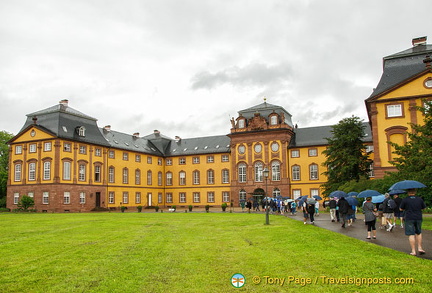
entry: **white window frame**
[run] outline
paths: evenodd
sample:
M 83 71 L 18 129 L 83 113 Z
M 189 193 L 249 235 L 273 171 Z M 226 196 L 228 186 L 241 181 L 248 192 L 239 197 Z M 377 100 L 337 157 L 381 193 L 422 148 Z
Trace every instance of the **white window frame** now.
M 85 192 L 80 192 L 80 199 L 79 197 L 80 202 L 78 203 L 82 204 L 85 204 L 86 202 L 86 196 Z
M 84 164 L 79 164 L 79 172 L 78 181 L 85 181 L 86 179 L 86 165 Z
M 14 181 L 16 182 L 21 181 L 22 164 L 18 163 L 20 164 L 15 164 L 14 169 Z
M 318 165 L 316 164 L 312 164 L 310 165 L 309 166 L 309 179 L 312 180 L 317 180 L 319 179 L 318 172 Z
M 70 204 L 70 192 L 66 191 L 64 193 L 63 200 L 63 204 Z
M 281 173 L 280 162 L 276 161 L 273 161 L 271 165 L 272 175 L 272 181 L 280 181 L 281 179 Z
M 52 149 L 52 143 L 50 142 L 44 142 L 44 151 L 51 151 Z
M 44 162 L 43 165 L 44 166 L 43 171 L 43 180 L 50 180 L 51 178 L 51 162 L 47 161 L 49 162 Z
M 215 182 L 214 170 L 213 169 L 209 169 L 208 171 L 207 169 L 207 184 L 214 184 Z
M 180 192 L 179 195 L 179 202 L 182 203 L 186 203 L 186 193 L 184 192 Z
M 123 204 L 128 204 L 129 202 L 129 193 L 127 192 L 123 192 L 122 196 L 122 200 Z
M 254 167 L 254 174 L 255 182 L 263 182 L 263 172 L 264 166 L 262 162 L 255 162 Z
M 22 146 L 20 145 L 16 145 L 15 148 L 15 154 L 18 154 L 16 155 L 21 154 L 22 154 Z
M 35 144 L 30 144 L 29 147 L 29 152 L 32 153 L 36 153 L 37 147 L 37 145 Z
M 71 162 L 67 161 L 64 161 L 63 164 L 63 180 L 71 180 Z
M 194 192 L 193 195 L 193 202 L 196 203 L 200 203 L 200 193 L 198 192 Z
M 36 179 L 36 163 L 34 162 L 30 162 L 28 165 L 28 172 L 29 172 L 28 176 L 28 180 L 31 181 L 35 181 Z
M 230 193 L 227 191 L 223 191 L 222 194 L 222 201 L 225 202 L 229 202 L 230 200 Z
M 45 192 L 47 191 L 43 192 L 42 199 L 42 204 L 49 204 L 49 192 Z
M 291 157 L 294 158 L 299 158 L 300 156 L 300 151 L 298 150 L 291 150 Z
M 391 118 L 396 117 L 403 117 L 402 104 L 391 104 L 386 106 L 387 117 Z
M 111 191 L 109 193 L 109 202 L 110 204 L 114 204 L 115 202 L 115 192 Z
M 15 192 L 14 195 L 14 200 L 13 198 L 14 202 L 14 205 L 17 205 L 19 203 L 19 199 L 20 195 L 19 192 Z
M 223 169 L 222 172 L 222 183 L 229 183 L 229 169 Z
M 215 193 L 212 191 L 208 192 L 207 193 L 207 202 L 210 203 L 214 203 L 215 201 Z
M 293 181 L 297 181 L 301 180 L 301 169 L 299 165 L 293 165 L 292 168 L 292 179 Z
M 245 163 L 240 163 L 238 166 L 238 173 L 239 179 L 238 177 L 239 182 L 244 183 L 247 181 L 247 172 L 246 170 L 247 168 Z

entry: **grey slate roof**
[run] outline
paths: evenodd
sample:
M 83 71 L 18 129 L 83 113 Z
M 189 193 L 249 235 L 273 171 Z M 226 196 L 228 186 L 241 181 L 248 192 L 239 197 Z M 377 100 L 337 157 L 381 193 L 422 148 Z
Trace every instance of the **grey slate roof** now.
M 177 140 L 172 141 L 167 150 L 166 155 L 167 156 L 196 155 L 201 154 L 224 153 L 230 152 L 230 138 L 226 135 L 221 135 L 215 136 L 183 139 Z
M 100 129 L 102 134 L 111 147 L 125 150 L 135 152 L 139 152 L 153 155 L 158 156 L 164 155 L 154 146 L 150 140 L 143 138 L 139 137 L 135 137 L 132 135 L 110 130 L 108 131 L 104 129 Z
M 285 118 L 285 123 L 292 127 L 293 127 L 293 124 L 291 119 L 292 115 L 282 107 L 264 102 L 264 103 L 245 109 L 238 112 L 240 116 L 240 114 L 244 117 L 248 119 L 249 119 L 253 117 L 255 113 L 259 112 L 261 116 L 266 117 L 268 117 L 271 113 L 275 113 L 279 114 L 283 111 Z
M 403 51 L 383 58 L 383 73 L 379 82 L 368 100 L 373 98 L 381 94 L 406 80 L 426 70 L 426 66 L 423 62 L 427 55 L 432 53 L 432 45 L 419 45 Z
M 37 118 L 36 124 L 47 129 L 58 137 L 70 140 L 78 141 L 106 146 L 108 146 L 107 142 L 101 134 L 96 122 L 97 120 L 78 111 L 72 108 L 63 106 L 59 104 L 55 106 L 39 111 L 27 115 L 27 119 L 20 132 L 22 131 L 31 125 L 34 124 L 33 117 Z M 75 129 L 82 126 L 86 128 L 85 136 L 79 136 Z
M 332 137 L 331 129 L 332 131 L 332 126 L 317 126 L 319 127 L 299 128 L 294 129 L 295 137 L 291 140 L 289 148 L 301 147 L 312 146 L 321 146 L 329 144 L 326 139 Z M 362 123 L 365 127 L 365 133 L 366 135 L 363 140 L 365 142 L 372 142 L 372 136 L 371 131 L 370 124 L 366 122 Z

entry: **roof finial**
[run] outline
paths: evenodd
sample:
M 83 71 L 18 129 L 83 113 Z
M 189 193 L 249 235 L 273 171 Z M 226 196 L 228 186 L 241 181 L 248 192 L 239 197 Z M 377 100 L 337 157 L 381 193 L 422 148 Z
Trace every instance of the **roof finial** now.
M 266 103 L 267 98 L 264 96 L 264 103 Z

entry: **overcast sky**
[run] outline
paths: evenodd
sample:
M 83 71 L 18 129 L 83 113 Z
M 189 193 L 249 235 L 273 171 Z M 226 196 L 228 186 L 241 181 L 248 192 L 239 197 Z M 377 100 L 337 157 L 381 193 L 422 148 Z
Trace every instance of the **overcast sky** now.
M 56 105 L 62 99 L 68 99 L 70 107 L 98 119 L 99 128 L 110 124 L 113 130 L 132 134 L 138 131 L 142 136 L 153 133 L 155 129 L 172 138 L 177 135 L 183 138 L 228 134 L 231 126 L 230 117 L 237 117 L 237 112 L 262 103 L 265 96 L 268 103 L 283 106 L 292 116 L 292 121 L 301 128 L 305 127 L 335 124 L 342 119 L 354 115 L 368 121 L 364 103 L 378 82 L 382 73 L 382 58 L 409 48 L 413 37 L 428 36 L 431 44 L 432 18 L 430 14 L 430 0 L 403 1 L 399 0 L 279 0 L 188 0 L 70 0 L 0 0 L 0 128 L 16 135 L 23 125 L 27 114 Z

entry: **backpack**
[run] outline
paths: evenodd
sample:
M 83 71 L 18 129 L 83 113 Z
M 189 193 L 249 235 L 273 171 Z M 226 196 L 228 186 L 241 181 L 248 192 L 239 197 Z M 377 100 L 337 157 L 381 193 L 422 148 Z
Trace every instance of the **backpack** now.
M 311 214 L 315 212 L 315 205 L 313 204 L 309 204 L 308 203 L 307 208 L 308 213 L 312 213 Z
M 394 209 L 397 207 L 396 203 L 393 199 L 389 199 L 387 203 L 387 206 L 391 209 L 393 210 Z

